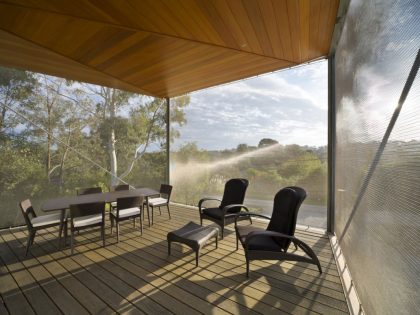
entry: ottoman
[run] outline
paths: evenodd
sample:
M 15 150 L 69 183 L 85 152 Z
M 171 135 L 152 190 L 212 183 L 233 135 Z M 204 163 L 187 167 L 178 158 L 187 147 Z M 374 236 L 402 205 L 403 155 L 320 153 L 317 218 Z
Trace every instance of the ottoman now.
M 201 249 L 207 242 L 210 238 L 215 237 L 216 247 L 217 249 L 218 245 L 218 229 L 213 227 L 204 227 L 193 222 L 189 222 L 188 224 L 177 230 L 167 233 L 168 249 L 168 255 L 171 255 L 171 242 L 177 242 L 189 246 L 196 254 L 196 266 L 198 266 L 198 262 L 199 254 Z

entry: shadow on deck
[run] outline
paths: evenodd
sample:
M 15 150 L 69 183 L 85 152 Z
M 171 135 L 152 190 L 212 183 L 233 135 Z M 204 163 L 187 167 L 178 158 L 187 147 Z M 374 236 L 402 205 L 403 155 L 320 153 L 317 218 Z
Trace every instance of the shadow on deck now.
M 242 249 L 236 250 L 233 226 L 228 227 L 218 249 L 211 243 L 202 251 L 199 267 L 195 267 L 195 254 L 188 248 L 176 243 L 172 244 L 172 256 L 167 256 L 166 234 L 190 221 L 199 222 L 198 211 L 186 207 L 171 205 L 172 220 L 168 218 L 165 210 L 161 216 L 155 211 L 155 224 L 149 228 L 146 223 L 142 237 L 129 221 L 121 223 L 119 244 L 107 226 L 107 247 L 102 249 L 99 230 L 89 230 L 76 236 L 75 256 L 70 256 L 70 249 L 57 250 L 57 229 L 52 229 L 39 233 L 28 257 L 24 257 L 26 237 L 26 229 L 4 230 L 0 232 L 0 314 L 63 313 L 69 314 L 108 313 L 191 314 L 199 313 L 210 314 L 243 314 L 247 313 L 278 314 L 290 313 L 295 314 L 342 314 L 348 312 L 343 290 L 327 235 L 299 230 L 295 234 L 313 248 L 321 262 L 324 273 L 320 276 L 315 266 L 304 263 L 252 261 L 250 278 L 246 278 L 244 253 Z

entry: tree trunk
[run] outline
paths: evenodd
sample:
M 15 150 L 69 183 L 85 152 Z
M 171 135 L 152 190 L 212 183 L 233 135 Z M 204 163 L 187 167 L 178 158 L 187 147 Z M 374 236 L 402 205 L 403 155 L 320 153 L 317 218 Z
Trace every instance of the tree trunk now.
M 117 176 L 117 159 L 115 143 L 115 131 L 113 127 L 111 129 L 109 142 L 109 146 L 110 168 L 112 178 L 111 179 L 111 185 L 113 186 L 118 184 L 119 180 Z
M 48 179 L 48 181 L 50 180 L 49 175 L 49 173 L 51 169 L 51 147 L 52 143 L 51 130 L 52 129 L 51 124 L 51 110 L 50 106 L 47 105 L 48 122 L 47 131 L 47 160 L 46 171 Z
M 3 127 L 3 123 L 5 120 L 5 118 L 7 110 L 6 106 L 3 106 L 2 109 L 0 117 L 0 132 L 2 131 Z
M 114 125 L 115 121 L 116 111 L 114 95 L 115 91 L 108 89 L 109 95 L 108 99 L 109 105 L 108 103 L 110 114 L 110 136 L 109 140 L 108 151 L 110 162 L 111 181 L 111 185 L 114 186 L 118 184 L 119 180 L 117 174 L 118 169 L 116 149 L 115 142 L 116 144 L 115 133 L 115 129 Z

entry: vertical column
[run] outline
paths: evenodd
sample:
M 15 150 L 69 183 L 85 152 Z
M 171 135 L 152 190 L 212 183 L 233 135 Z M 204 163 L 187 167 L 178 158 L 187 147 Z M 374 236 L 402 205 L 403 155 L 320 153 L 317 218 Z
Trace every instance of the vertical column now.
M 328 181 L 327 224 L 327 230 L 332 233 L 334 232 L 335 198 L 335 160 L 336 138 L 336 112 L 335 89 L 335 54 L 332 54 L 328 59 Z
M 166 171 L 165 182 L 170 185 L 170 99 L 168 96 L 166 99 Z

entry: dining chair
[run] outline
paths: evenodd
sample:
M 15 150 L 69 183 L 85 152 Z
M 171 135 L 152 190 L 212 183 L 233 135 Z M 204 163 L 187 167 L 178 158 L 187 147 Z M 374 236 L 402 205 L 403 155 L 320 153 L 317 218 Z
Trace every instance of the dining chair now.
M 161 184 L 159 195 L 153 198 L 148 198 L 148 204 L 151 209 L 152 223 L 153 225 L 153 216 L 154 218 L 153 211 L 154 207 L 157 207 L 159 210 L 161 216 L 161 207 L 166 206 L 167 208 L 169 218 L 171 218 L 169 204 L 172 190 L 173 186 L 165 184 Z
M 119 222 L 127 220 L 133 219 L 133 224 L 135 228 L 135 221 L 137 217 L 140 218 L 140 226 L 141 236 L 143 233 L 143 228 L 142 213 L 143 197 L 125 197 L 123 198 L 118 198 L 116 204 L 116 209 L 111 210 L 110 214 L 111 228 L 111 235 L 113 230 L 114 225 L 116 225 L 117 241 L 119 243 Z
M 105 202 L 93 202 L 95 203 L 74 204 L 70 206 L 70 219 L 71 241 L 71 255 L 73 255 L 74 249 L 74 232 L 79 231 L 83 229 L 94 227 L 100 227 L 101 231 L 101 236 L 104 247 L 105 245 L 105 230 L 104 232 L 105 224 Z
M 110 192 L 121 191 L 128 190 L 130 189 L 130 185 L 126 184 L 121 184 L 119 185 L 115 185 L 110 187 L 109 190 Z M 115 201 L 110 203 L 111 209 L 115 209 L 117 204 L 117 202 Z
M 56 226 L 60 226 L 60 224 L 64 224 L 64 222 L 61 222 L 61 214 L 59 213 L 40 216 L 37 216 L 29 198 L 19 203 L 28 231 L 28 235 L 26 247 L 25 256 L 27 256 L 30 247 L 33 243 L 37 231 L 43 229 Z M 61 237 L 61 233 L 59 233 L 59 247 L 60 245 Z M 65 229 L 65 239 L 67 235 L 66 233 L 67 229 Z
M 90 188 L 85 188 L 77 189 L 77 195 L 82 195 L 98 193 L 102 193 L 102 188 L 100 187 L 88 187 Z

